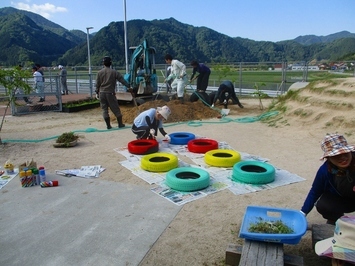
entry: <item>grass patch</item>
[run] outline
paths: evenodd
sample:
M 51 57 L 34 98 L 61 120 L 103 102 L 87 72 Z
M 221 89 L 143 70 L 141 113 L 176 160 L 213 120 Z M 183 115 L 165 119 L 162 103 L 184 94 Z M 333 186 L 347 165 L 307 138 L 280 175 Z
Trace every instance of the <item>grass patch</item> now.
M 89 105 L 94 104 L 99 104 L 99 100 L 95 99 L 90 99 L 90 98 L 86 100 L 84 100 L 74 101 L 66 103 L 67 104 L 63 104 L 63 107 L 69 108 L 74 107 Z

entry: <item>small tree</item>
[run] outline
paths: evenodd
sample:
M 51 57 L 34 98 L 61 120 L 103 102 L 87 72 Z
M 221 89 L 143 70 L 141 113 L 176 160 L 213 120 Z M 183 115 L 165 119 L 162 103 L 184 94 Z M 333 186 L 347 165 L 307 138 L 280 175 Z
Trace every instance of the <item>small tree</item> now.
M 218 64 L 214 65 L 213 70 L 217 75 L 218 77 L 218 81 L 221 82 L 221 80 L 226 78 L 226 77 L 232 73 L 232 70 L 230 66 L 226 63 L 225 64 L 221 63 L 223 64 Z
M 259 107 L 261 111 L 262 109 L 263 111 L 264 107 L 262 103 L 262 99 L 266 98 L 267 97 L 269 96 L 265 93 L 261 91 L 261 87 L 266 85 L 267 84 L 263 83 L 259 85 L 256 82 L 254 86 L 255 91 L 252 94 L 252 96 L 254 96 L 258 98 L 259 100 Z
M 5 89 L 6 96 L 8 97 L 8 101 L 5 110 L 0 126 L 0 133 L 2 128 L 7 110 L 11 103 L 15 104 L 16 98 L 16 93 L 19 88 L 21 88 L 25 94 L 29 94 L 32 90 L 31 86 L 27 83 L 27 79 L 31 77 L 31 73 L 28 71 L 22 71 L 20 66 L 19 66 L 12 69 L 0 69 L 0 85 L 2 85 Z M 1 140 L 1 136 L 0 139 L 0 143 L 2 143 Z

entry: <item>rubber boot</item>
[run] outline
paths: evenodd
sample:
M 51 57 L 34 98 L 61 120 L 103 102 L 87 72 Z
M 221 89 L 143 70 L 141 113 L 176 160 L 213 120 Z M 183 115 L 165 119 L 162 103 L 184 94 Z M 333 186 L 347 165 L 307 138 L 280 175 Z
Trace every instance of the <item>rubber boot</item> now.
M 125 123 L 124 125 L 122 121 L 122 116 L 118 117 L 117 116 L 118 126 L 120 128 L 121 128 L 125 127 Z
M 179 100 L 182 105 L 184 102 L 184 98 L 182 97 L 178 97 Z
M 110 123 L 110 118 L 108 117 L 103 119 L 105 120 L 107 127 L 107 129 L 111 129 L 112 127 Z

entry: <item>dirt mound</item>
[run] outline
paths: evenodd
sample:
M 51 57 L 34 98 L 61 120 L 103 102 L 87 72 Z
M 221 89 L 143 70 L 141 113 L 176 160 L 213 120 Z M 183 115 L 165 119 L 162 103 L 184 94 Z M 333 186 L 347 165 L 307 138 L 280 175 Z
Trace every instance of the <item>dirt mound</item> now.
M 161 100 L 156 100 L 152 101 L 148 101 L 141 105 L 137 107 L 133 106 L 120 106 L 123 115 L 123 119 L 125 123 L 132 124 L 135 117 L 140 113 L 151 108 L 161 107 L 167 105 L 171 110 L 171 114 L 169 117 L 167 122 L 171 123 L 176 122 L 182 122 L 187 121 L 207 119 L 212 118 L 216 118 L 220 114 L 219 110 L 210 108 L 204 104 L 200 101 L 194 102 L 185 101 L 182 105 L 179 100 L 172 100 L 168 102 Z

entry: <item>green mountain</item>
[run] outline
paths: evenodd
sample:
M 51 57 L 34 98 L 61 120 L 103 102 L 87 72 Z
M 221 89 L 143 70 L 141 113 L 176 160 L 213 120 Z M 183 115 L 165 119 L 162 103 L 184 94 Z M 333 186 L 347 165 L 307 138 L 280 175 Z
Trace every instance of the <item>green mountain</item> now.
M 355 38 L 355 34 L 347 31 L 343 31 L 336 33 L 325 36 L 308 35 L 300 36 L 293 40 L 303 45 L 309 45 L 319 43 L 329 43 L 339 39 L 346 38 Z
M 148 40 L 149 44 L 157 49 L 156 63 L 165 63 L 164 58 L 165 53 L 170 53 L 176 58 L 188 64 L 193 58 L 203 62 L 275 62 L 286 61 L 335 60 L 353 58 L 355 53 L 355 34 L 344 31 L 327 36 L 300 36 L 293 40 L 278 42 L 255 41 L 239 37 L 233 38 L 205 27 L 197 27 L 179 22 L 173 18 L 148 21 L 144 20 L 132 20 L 127 22 L 128 46 L 135 46 L 141 43 L 144 38 Z M 86 33 L 79 30 L 70 31 L 34 13 L 7 7 L 0 10 L 0 65 L 14 65 L 29 62 L 39 63 L 43 65 L 55 65 L 60 64 L 74 66 L 87 65 L 87 50 Z M 123 22 L 112 22 L 91 36 L 90 45 L 91 65 L 101 65 L 101 58 L 107 55 L 112 57 L 115 65 L 122 67 L 125 63 L 124 26 Z

